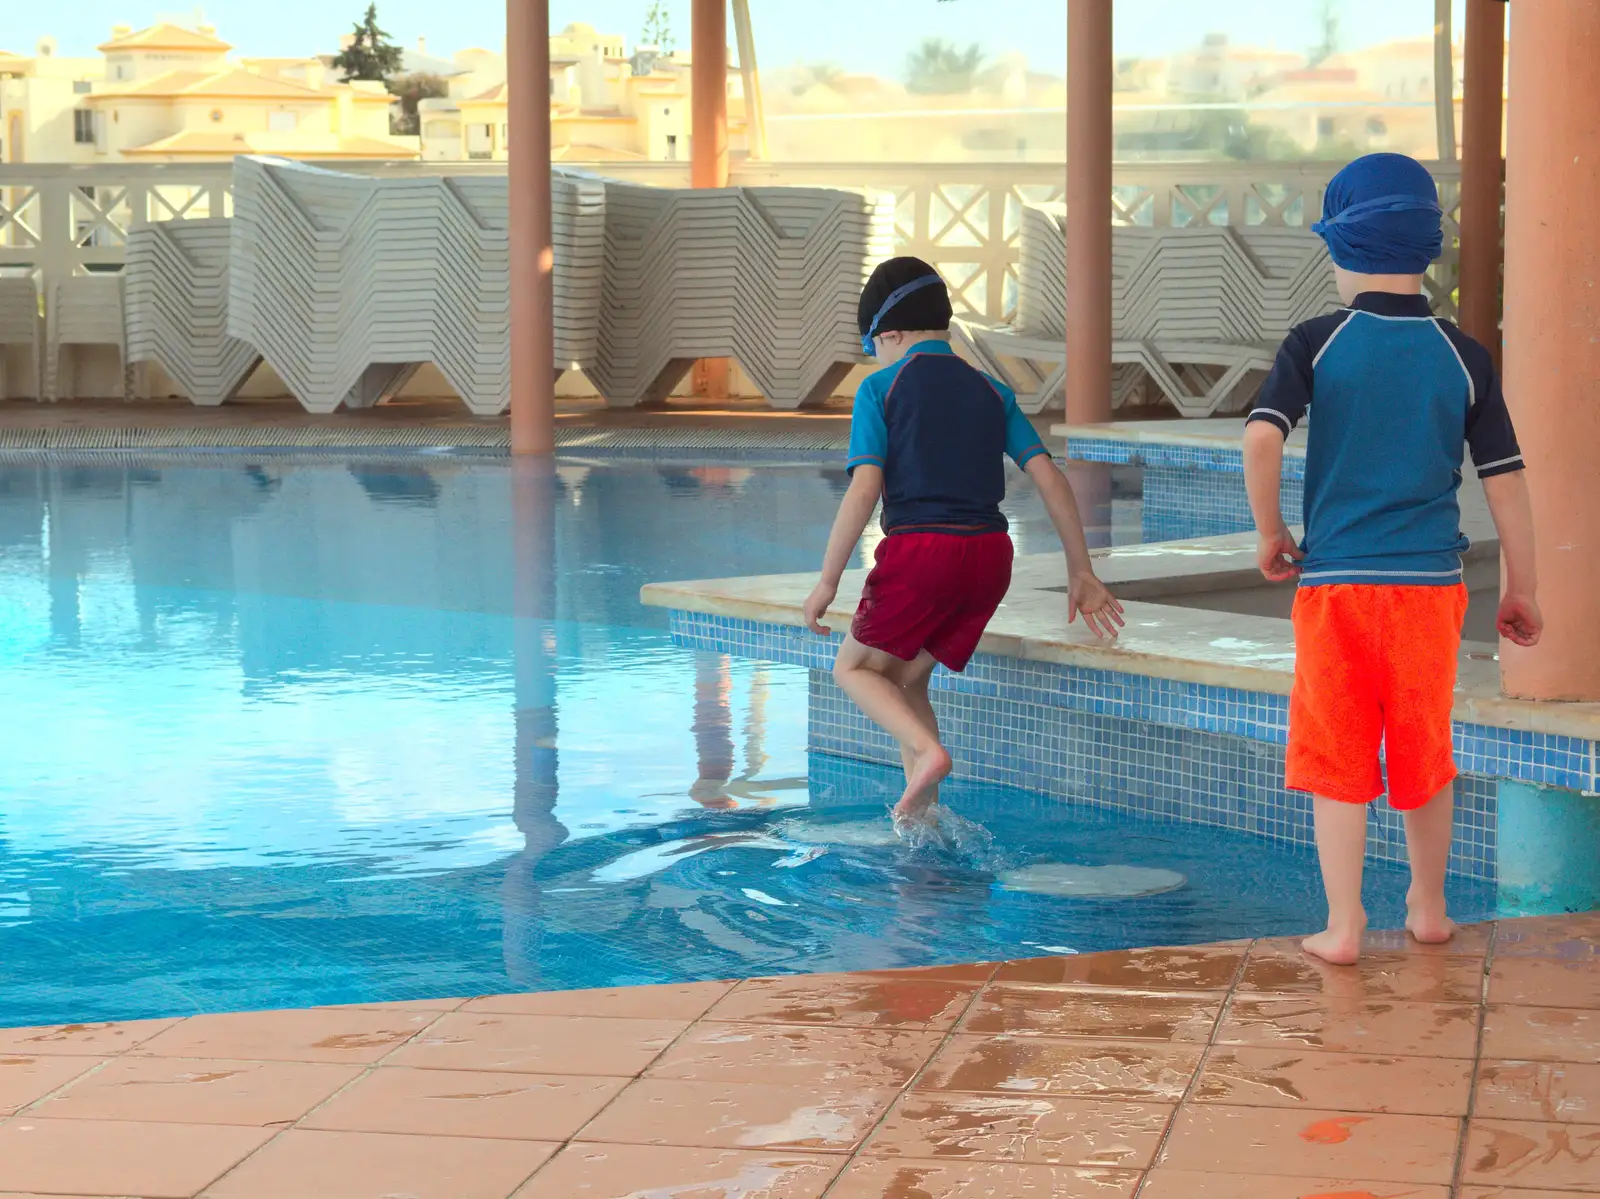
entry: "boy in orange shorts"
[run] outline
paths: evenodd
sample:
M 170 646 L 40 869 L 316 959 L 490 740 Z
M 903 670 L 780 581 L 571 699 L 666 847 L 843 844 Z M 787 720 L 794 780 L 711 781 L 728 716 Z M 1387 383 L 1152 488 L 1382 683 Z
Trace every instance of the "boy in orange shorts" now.
M 1506 574 L 1496 622 L 1502 637 L 1524 647 L 1538 641 L 1543 621 L 1536 603 L 1532 520 L 1520 453 L 1489 350 L 1431 311 L 1422 289 L 1423 272 L 1443 247 L 1436 187 L 1422 165 L 1400 154 L 1374 154 L 1349 163 L 1328 185 L 1322 221 L 1312 227 L 1329 246 L 1344 307 L 1291 331 L 1247 421 L 1244 442 L 1246 480 L 1259 537 L 1259 566 L 1270 581 L 1300 581 L 1294 607 L 1296 670 L 1290 705 L 1287 787 L 1314 795 L 1316 837 L 1329 910 L 1327 930 L 1304 940 L 1304 951 L 1335 964 L 1355 963 L 1366 923 L 1361 894 L 1369 804 L 1386 791 L 1378 754 L 1383 745 L 1390 804 L 1403 813 L 1412 875 L 1406 926 L 1419 942 L 1442 943 L 1452 936 L 1443 888 L 1452 836 L 1453 791 L 1452 706 L 1467 591 L 1462 580 L 1459 490 L 1465 445 L 1471 453 L 1499 535 Z M 1314 405 L 1307 445 L 1304 542 L 1297 545 L 1279 511 L 1283 440 Z

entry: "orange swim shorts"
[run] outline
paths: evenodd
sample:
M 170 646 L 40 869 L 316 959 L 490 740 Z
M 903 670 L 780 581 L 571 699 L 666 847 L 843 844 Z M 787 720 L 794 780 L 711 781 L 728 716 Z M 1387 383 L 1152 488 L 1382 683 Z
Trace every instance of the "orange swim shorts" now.
M 1334 585 L 1299 588 L 1293 611 L 1296 647 L 1296 669 L 1290 705 L 1286 787 L 1350 803 L 1370 803 L 1386 791 L 1379 761 L 1380 743 L 1384 750 L 1390 806 L 1400 810 L 1418 809 L 1456 777 L 1451 717 L 1461 635 L 1468 600 L 1465 586 Z

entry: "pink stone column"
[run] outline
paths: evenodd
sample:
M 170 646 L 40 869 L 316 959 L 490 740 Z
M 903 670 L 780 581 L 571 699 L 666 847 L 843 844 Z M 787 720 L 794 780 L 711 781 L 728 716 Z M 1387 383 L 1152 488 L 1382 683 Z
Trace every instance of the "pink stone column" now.
M 1068 0 L 1068 148 L 1067 152 L 1066 415 L 1069 424 L 1101 423 L 1111 420 L 1112 266 L 1111 223 L 1112 162 L 1113 0 Z
M 1505 385 L 1524 453 L 1535 521 L 1541 603 L 1548 625 L 1541 644 L 1530 651 L 1507 645 L 1502 648 L 1503 685 L 1513 695 L 1546 700 L 1600 700 L 1600 490 L 1595 459 L 1600 450 L 1600 144 L 1600 5 L 1591 0 L 1519 0 L 1511 5 L 1505 304 Z
M 1500 273 L 1502 262 L 1501 202 L 1504 173 L 1503 145 L 1505 20 L 1507 5 L 1501 0 L 1467 0 L 1464 42 L 1464 90 L 1462 110 L 1462 160 L 1461 164 L 1459 318 L 1462 329 L 1491 349 L 1498 363 L 1501 355 L 1500 308 Z
M 551 142 L 549 87 L 549 0 L 507 0 L 508 151 L 511 375 L 510 388 L 511 449 L 514 454 L 549 454 L 554 452 L 554 392 L 556 375 L 553 318 L 553 246 L 550 180 Z

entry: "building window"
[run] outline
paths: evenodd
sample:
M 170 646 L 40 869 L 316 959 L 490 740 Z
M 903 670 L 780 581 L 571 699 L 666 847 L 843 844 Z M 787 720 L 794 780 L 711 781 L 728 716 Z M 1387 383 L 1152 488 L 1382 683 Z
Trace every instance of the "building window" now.
M 1386 122 L 1380 117 L 1370 117 L 1367 122 L 1367 131 L 1370 136 L 1380 137 L 1387 134 L 1387 129 Z
M 73 92 L 78 95 L 89 94 L 92 90 L 92 82 L 87 80 L 79 80 L 73 82 Z
M 676 135 L 666 135 L 666 161 L 677 161 L 678 155 L 678 139 Z
M 268 114 L 268 128 L 271 133 L 293 133 L 297 127 L 297 116 L 294 112 L 286 111 L 277 111 Z
M 1330 138 L 1334 135 L 1335 127 L 1334 119 L 1330 117 L 1319 117 L 1317 121 L 1317 134 L 1320 139 Z
M 94 111 L 86 109 L 75 109 L 73 114 L 74 122 L 74 143 L 81 145 L 91 145 L 95 143 L 95 130 Z

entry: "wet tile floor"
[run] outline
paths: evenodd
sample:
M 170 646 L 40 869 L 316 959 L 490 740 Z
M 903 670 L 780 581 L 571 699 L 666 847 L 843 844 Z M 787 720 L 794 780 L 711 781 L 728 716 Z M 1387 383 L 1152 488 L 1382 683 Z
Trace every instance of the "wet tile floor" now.
M 1365 1199 L 1556 1199 L 1600 1190 L 1600 913 L 1476 925 L 1440 951 L 1376 933 L 1360 968 L 1318 967 L 1282 940 L 906 971 L 530 995 L 0 1031 L 0 1199 L 42 1196 L 249 1199 Z

